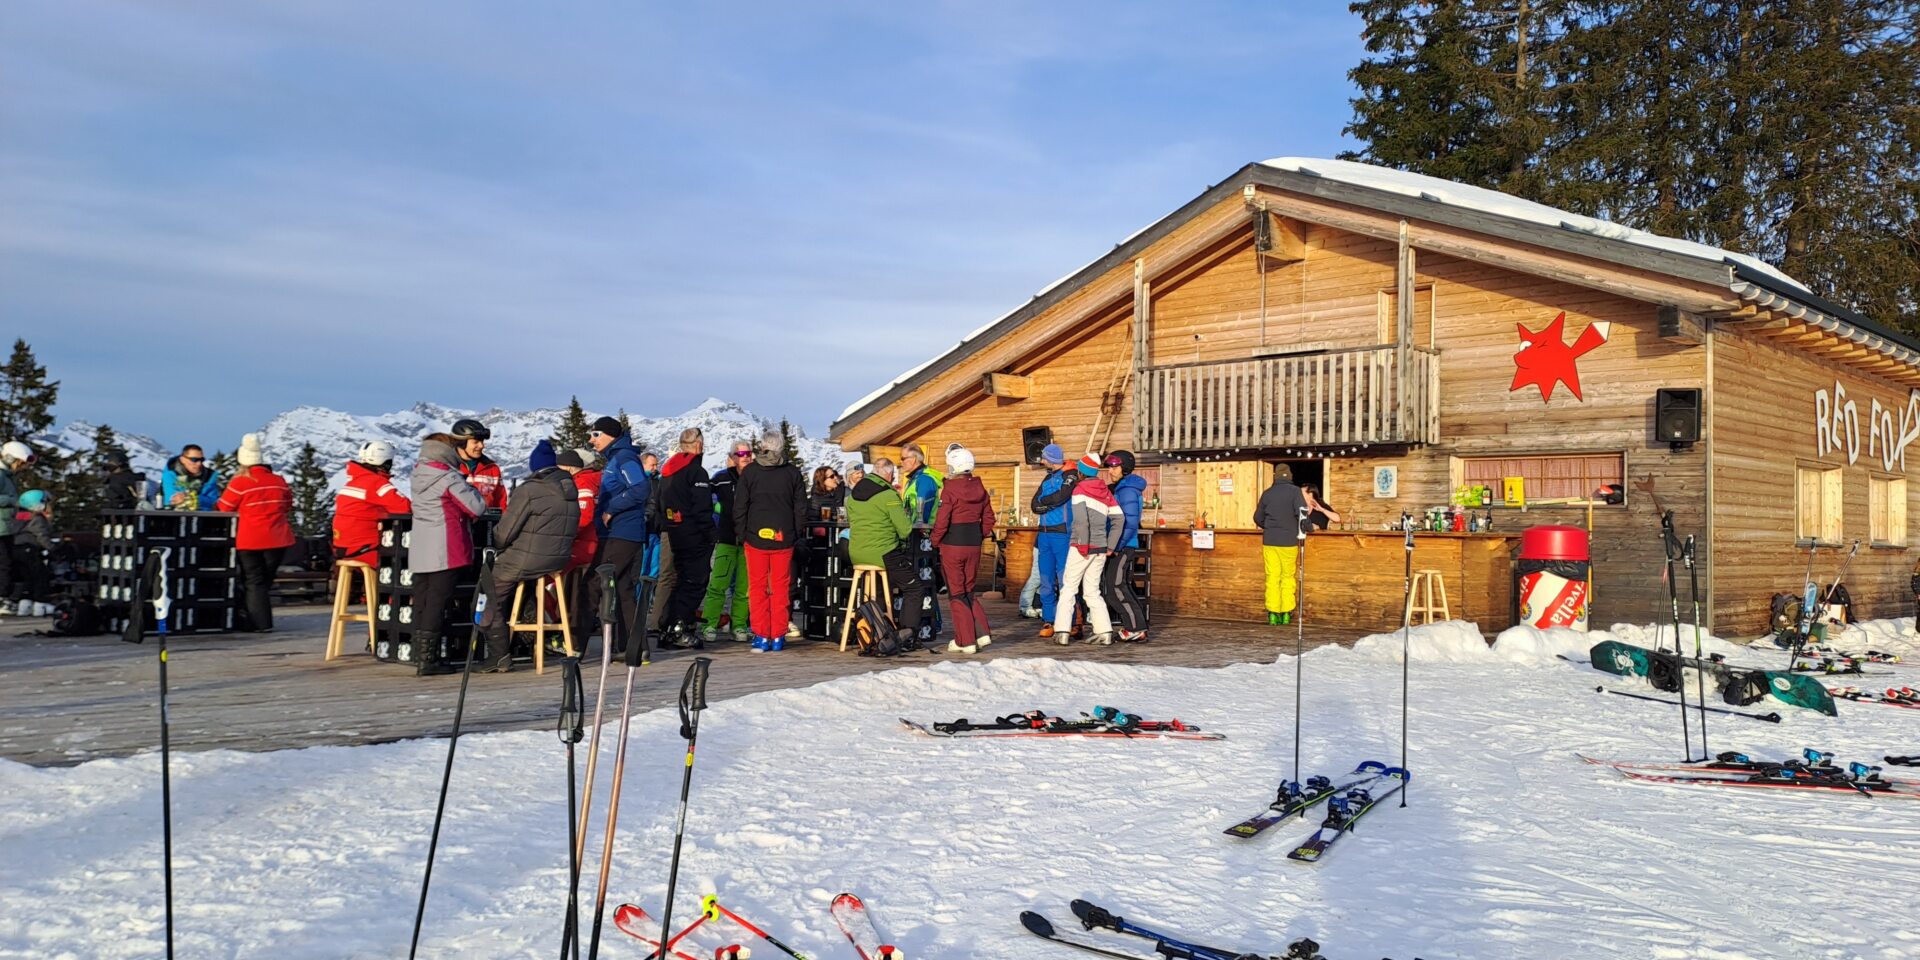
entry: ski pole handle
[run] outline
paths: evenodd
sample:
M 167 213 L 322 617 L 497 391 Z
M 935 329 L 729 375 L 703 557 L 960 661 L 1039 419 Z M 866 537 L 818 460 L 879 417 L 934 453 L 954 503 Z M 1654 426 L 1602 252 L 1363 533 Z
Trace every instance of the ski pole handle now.
M 577 744 L 584 738 L 584 692 L 579 657 L 567 657 L 562 660 L 562 698 L 558 726 L 558 734 L 562 743 Z
M 657 580 L 653 577 L 641 577 L 638 586 L 638 599 L 635 618 L 625 653 L 625 665 L 631 668 L 640 666 L 646 656 L 647 650 L 646 625 L 655 599 Z M 617 596 L 617 585 L 613 592 Z
M 1661 520 L 1663 543 L 1668 561 L 1680 559 L 1681 551 L 1681 544 L 1674 530 L 1672 510 L 1662 512 Z
M 696 657 L 687 670 L 679 695 L 679 709 L 681 720 L 681 735 L 690 741 L 693 737 L 693 726 L 695 715 L 706 708 L 706 687 L 712 658 Z
M 612 623 L 617 615 L 618 607 L 618 588 L 617 569 L 611 564 L 600 564 L 595 569 L 595 575 L 599 578 L 602 587 L 599 608 L 599 617 L 602 623 Z

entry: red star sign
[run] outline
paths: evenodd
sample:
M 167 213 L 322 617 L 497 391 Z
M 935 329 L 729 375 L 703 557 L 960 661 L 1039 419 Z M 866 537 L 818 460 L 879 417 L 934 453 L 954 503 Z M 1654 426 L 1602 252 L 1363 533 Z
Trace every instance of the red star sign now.
M 1610 331 L 1610 324 L 1603 321 L 1591 322 L 1571 347 L 1564 343 L 1563 332 L 1566 313 L 1562 312 L 1540 331 L 1530 331 L 1522 324 L 1515 324 L 1522 344 L 1515 355 L 1516 372 L 1509 391 L 1517 391 L 1530 384 L 1539 388 L 1543 402 L 1549 401 L 1555 384 L 1563 382 L 1577 399 L 1583 400 L 1576 363 L 1577 359 L 1606 342 Z

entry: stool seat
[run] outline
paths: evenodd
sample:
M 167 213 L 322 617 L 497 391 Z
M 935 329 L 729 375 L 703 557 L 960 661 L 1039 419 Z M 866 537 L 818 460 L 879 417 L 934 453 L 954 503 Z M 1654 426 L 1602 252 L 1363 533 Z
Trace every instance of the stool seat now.
M 1443 570 L 1428 568 L 1415 571 L 1402 621 L 1411 626 L 1415 614 L 1424 615 L 1424 623 L 1430 624 L 1434 622 L 1436 613 L 1442 621 L 1452 620 Z M 1438 596 L 1437 603 L 1435 599 L 1436 589 Z
M 334 562 L 335 585 L 333 605 L 327 641 L 323 659 L 328 661 L 341 657 L 346 628 L 349 623 L 363 622 L 367 624 L 368 648 L 371 652 L 375 642 L 375 616 L 378 576 L 373 565 L 362 561 L 342 559 Z M 365 595 L 365 613 L 349 613 L 353 577 L 357 571 L 362 581 Z
M 891 607 L 891 591 L 889 578 L 885 566 L 866 564 L 855 564 L 853 568 L 853 578 L 848 591 L 848 598 L 840 633 L 840 651 L 845 652 L 854 620 L 855 610 L 863 600 L 876 599 Z M 878 590 L 876 595 L 876 577 Z
M 556 572 L 540 576 L 533 580 L 523 580 L 516 584 L 512 605 L 508 612 L 509 640 L 521 633 L 534 633 L 533 653 L 537 674 L 544 674 L 544 655 L 546 636 L 550 629 L 546 614 L 545 592 L 550 586 L 558 600 L 559 618 L 558 626 L 562 636 L 563 646 L 567 656 L 577 656 L 572 640 L 565 579 L 566 573 Z M 535 619 L 531 624 L 520 620 L 522 603 L 528 583 L 536 584 Z

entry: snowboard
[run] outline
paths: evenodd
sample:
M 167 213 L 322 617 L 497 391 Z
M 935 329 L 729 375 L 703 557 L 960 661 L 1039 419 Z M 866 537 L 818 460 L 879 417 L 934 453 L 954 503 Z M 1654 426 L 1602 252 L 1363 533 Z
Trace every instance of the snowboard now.
M 1783 702 L 1833 716 L 1838 716 L 1837 706 L 1826 688 L 1810 676 L 1787 672 L 1738 667 L 1718 660 L 1694 658 L 1639 647 L 1613 640 L 1604 640 L 1590 648 L 1590 661 L 1595 668 L 1621 676 L 1646 677 L 1658 689 L 1671 691 L 1677 688 L 1683 668 L 1693 668 L 1712 678 L 1725 701 L 1736 706 L 1752 702 L 1737 695 L 1754 685 L 1763 688 L 1767 694 Z

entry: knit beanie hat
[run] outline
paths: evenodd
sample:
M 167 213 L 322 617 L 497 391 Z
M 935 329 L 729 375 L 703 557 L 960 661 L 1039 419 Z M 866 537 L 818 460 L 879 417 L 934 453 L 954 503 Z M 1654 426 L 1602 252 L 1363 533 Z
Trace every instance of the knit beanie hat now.
M 263 463 L 263 456 L 258 433 L 253 433 L 245 434 L 236 453 L 237 463 L 243 467 L 251 467 Z
M 530 471 L 535 472 L 556 466 L 557 460 L 554 449 L 550 441 L 542 438 L 533 449 L 529 457 L 528 464 Z
M 604 466 L 604 458 L 596 451 L 589 447 L 582 447 L 574 451 L 581 459 L 582 467 Z
M 624 433 L 617 418 L 609 416 L 603 416 L 596 419 L 591 430 L 617 438 Z
M 556 466 L 566 468 L 583 469 L 586 462 L 578 451 L 571 449 L 563 449 L 555 456 Z
M 973 453 L 964 447 L 957 444 L 947 450 L 945 457 L 945 462 L 950 473 L 966 473 L 972 471 L 975 465 L 975 458 Z
M 1059 465 L 1065 463 L 1064 450 L 1057 444 L 1049 444 L 1043 449 L 1041 458 L 1044 462 L 1055 465 Z
M 1080 458 L 1076 465 L 1078 470 L 1083 476 L 1092 477 L 1097 475 L 1101 468 L 1101 463 L 1094 455 L 1090 454 Z

